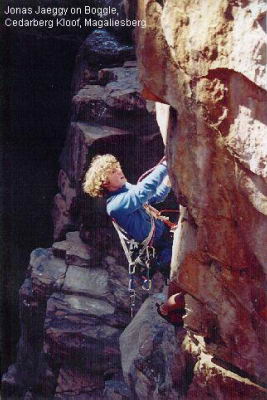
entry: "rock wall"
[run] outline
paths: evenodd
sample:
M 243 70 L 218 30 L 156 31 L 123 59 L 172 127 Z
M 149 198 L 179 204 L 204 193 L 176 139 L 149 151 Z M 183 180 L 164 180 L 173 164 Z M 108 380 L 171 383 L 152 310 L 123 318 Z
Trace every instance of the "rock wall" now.
M 173 262 L 173 274 L 186 292 L 187 315 L 184 322 L 188 332 L 183 345 L 186 353 L 193 355 L 195 365 L 191 384 L 188 389 L 185 399 L 228 398 L 249 399 L 266 398 L 267 349 L 266 345 L 267 311 L 266 293 L 267 227 L 266 209 L 267 179 L 266 52 L 266 4 L 260 0 L 237 1 L 223 0 L 215 1 L 165 1 L 147 0 L 138 2 L 137 18 L 146 19 L 147 27 L 136 32 L 138 62 L 144 94 L 149 98 L 157 98 L 159 102 L 157 116 L 167 140 L 167 156 L 174 190 L 183 205 L 180 227 L 176 234 Z

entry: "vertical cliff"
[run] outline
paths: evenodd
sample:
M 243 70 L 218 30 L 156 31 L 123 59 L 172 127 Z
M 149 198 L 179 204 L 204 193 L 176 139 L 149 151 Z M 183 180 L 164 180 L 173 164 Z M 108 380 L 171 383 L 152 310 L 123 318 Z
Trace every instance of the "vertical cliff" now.
M 174 190 L 184 207 L 176 236 L 173 263 L 173 276 L 187 293 L 186 297 L 187 315 L 184 322 L 187 332 L 182 346 L 187 354 L 191 354 L 194 360 L 191 381 L 185 399 L 230 398 L 254 399 L 266 398 L 267 349 L 266 344 L 267 312 L 266 293 L 267 245 L 267 211 L 266 207 L 267 191 L 266 40 L 266 4 L 260 0 L 236 1 L 225 0 L 213 1 L 173 0 L 159 1 L 147 0 L 138 2 L 137 18 L 146 19 L 147 27 L 136 32 L 138 62 L 144 94 L 149 98 L 158 98 L 157 117 L 167 138 L 167 155 Z

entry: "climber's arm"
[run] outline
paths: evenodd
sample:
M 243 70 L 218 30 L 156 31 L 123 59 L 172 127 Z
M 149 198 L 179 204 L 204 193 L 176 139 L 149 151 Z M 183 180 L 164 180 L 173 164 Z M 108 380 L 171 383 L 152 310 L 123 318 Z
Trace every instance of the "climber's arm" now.
M 118 194 L 113 200 L 110 205 L 110 208 L 107 204 L 108 213 L 115 218 L 117 213 L 124 215 L 130 214 L 136 210 L 141 207 L 151 199 L 157 192 L 157 188 L 162 184 L 164 179 L 167 175 L 167 169 L 166 165 L 160 164 L 149 175 L 136 185 L 134 185 L 126 192 Z
M 148 202 L 149 204 L 153 204 L 163 202 L 169 193 L 171 189 L 171 185 L 168 174 L 163 180 L 161 184 L 157 187 L 156 194 L 150 198 Z

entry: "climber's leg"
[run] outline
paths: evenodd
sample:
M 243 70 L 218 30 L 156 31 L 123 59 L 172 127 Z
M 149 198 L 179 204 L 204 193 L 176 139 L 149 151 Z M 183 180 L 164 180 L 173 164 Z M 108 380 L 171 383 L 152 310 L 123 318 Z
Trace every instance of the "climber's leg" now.
M 176 293 L 168 298 L 165 303 L 164 303 L 160 306 L 163 314 L 167 314 L 170 312 L 174 311 L 178 311 L 178 310 L 183 312 L 185 307 L 184 295 L 181 293 Z
M 172 244 L 173 240 L 172 235 L 167 228 L 166 230 L 159 240 L 155 243 L 156 254 L 157 254 L 155 263 L 154 268 L 155 271 L 160 271 L 165 278 L 165 279 L 169 278 L 170 272 L 170 266 L 172 254 Z
M 176 280 L 169 281 L 168 292 L 168 299 L 162 304 L 157 307 L 158 311 L 160 315 L 171 323 L 175 325 L 183 326 L 183 321 L 182 317 L 185 313 L 185 303 L 184 296 L 185 292 L 179 286 Z

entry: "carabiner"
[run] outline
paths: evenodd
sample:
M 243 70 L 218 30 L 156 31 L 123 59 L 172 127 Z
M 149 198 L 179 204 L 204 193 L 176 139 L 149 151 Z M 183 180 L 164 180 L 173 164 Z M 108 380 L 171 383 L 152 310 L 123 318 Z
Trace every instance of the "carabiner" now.
M 134 263 L 130 264 L 129 265 L 128 272 L 129 270 L 129 275 L 131 275 L 135 274 L 136 266 L 136 264 Z
M 154 258 L 155 256 L 155 249 L 156 248 L 152 247 L 147 246 L 146 251 L 147 259 L 150 260 Z
M 129 280 L 128 287 L 128 291 L 131 292 L 135 292 L 134 283 L 134 279 L 132 276 Z
M 143 290 L 148 291 L 151 289 L 152 285 L 152 283 L 150 279 L 146 279 L 143 281 L 142 288 Z
M 130 295 L 130 307 L 133 308 L 135 307 L 135 300 L 136 296 L 135 291 L 134 293 Z

